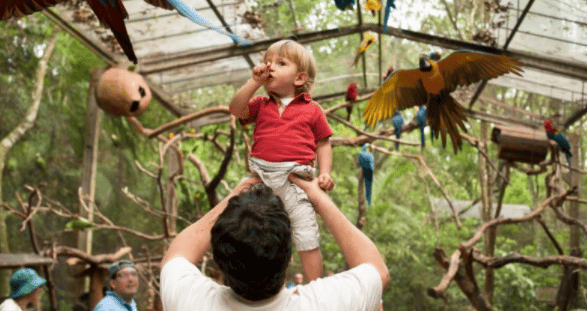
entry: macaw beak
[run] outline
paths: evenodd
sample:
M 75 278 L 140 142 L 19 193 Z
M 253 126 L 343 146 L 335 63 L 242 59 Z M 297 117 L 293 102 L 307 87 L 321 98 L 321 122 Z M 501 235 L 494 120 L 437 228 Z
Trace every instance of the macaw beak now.
M 424 72 L 427 72 L 431 70 L 432 68 L 429 57 L 428 56 L 424 54 L 420 54 L 420 59 L 419 57 L 420 65 L 420 70 Z

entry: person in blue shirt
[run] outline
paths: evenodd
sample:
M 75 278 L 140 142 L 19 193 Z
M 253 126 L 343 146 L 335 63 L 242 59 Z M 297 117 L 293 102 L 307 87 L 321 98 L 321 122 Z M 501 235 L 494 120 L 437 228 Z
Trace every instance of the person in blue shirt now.
M 109 274 L 111 290 L 108 290 L 103 298 L 92 311 L 138 311 L 136 303 L 133 297 L 137 293 L 139 282 L 138 272 L 134 264 L 128 260 L 121 260 L 114 263 L 109 269 Z

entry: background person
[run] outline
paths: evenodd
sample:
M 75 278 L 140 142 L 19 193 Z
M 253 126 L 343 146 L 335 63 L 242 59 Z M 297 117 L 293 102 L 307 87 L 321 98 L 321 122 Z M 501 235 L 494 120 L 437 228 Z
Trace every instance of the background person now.
M 128 260 L 120 260 L 112 264 L 112 265 L 109 269 L 109 281 L 111 289 L 106 291 L 105 295 L 92 311 L 138 311 L 137 308 L 136 302 L 133 297 L 138 292 L 139 281 L 138 272 L 134 264 Z
M 46 283 L 46 280 L 38 275 L 36 271 L 30 268 L 21 268 L 13 274 L 10 281 L 11 291 L 9 298 L 4 301 L 0 306 L 0 311 L 23 311 L 31 307 L 35 310 L 40 310 L 40 304 L 41 286 Z

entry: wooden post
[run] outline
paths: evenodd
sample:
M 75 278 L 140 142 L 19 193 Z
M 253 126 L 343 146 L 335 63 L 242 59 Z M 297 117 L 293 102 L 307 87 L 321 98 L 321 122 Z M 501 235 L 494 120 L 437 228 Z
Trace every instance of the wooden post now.
M 103 286 L 104 286 L 103 282 L 107 274 L 107 270 L 99 268 L 96 264 L 90 268 L 89 274 L 90 272 L 90 285 L 89 292 L 90 290 L 89 300 L 88 305 L 89 303 L 89 310 L 93 310 L 95 306 L 96 306 L 103 297 Z
M 90 210 L 86 210 L 84 207 L 80 206 L 79 211 L 79 215 L 91 221 L 93 217 L 93 207 L 95 192 L 95 183 L 97 166 L 98 146 L 98 140 L 101 127 L 101 116 L 102 112 L 98 107 L 95 94 L 97 84 L 100 77 L 105 70 L 104 68 L 97 68 L 90 71 L 91 79 L 89 89 L 86 127 L 86 131 L 80 188 L 84 203 Z M 78 233 L 77 248 L 91 255 L 92 251 L 92 231 L 87 229 Z M 83 278 L 83 286 L 77 287 L 84 292 L 89 291 L 89 280 Z
M 178 162 L 178 158 L 175 153 L 172 151 L 168 153 L 168 176 L 166 184 L 166 193 L 167 195 L 165 204 L 168 205 L 166 209 L 170 217 L 167 218 L 168 222 L 169 228 L 170 233 L 176 233 L 176 226 L 178 211 L 178 202 L 176 194 L 176 185 L 173 180 L 176 176 L 175 175 L 179 174 L 180 165 L 183 165 Z
M 481 190 L 482 206 L 482 211 L 481 216 L 484 223 L 489 221 L 493 218 L 492 213 L 493 208 L 492 189 L 489 166 L 485 158 L 480 152 L 478 157 L 479 169 L 479 174 Z M 487 301 L 491 304 L 492 300 L 494 283 L 494 272 L 492 268 L 486 268 L 485 286 L 484 290 Z M 489 256 L 493 256 L 494 252 L 496 231 L 494 227 L 492 230 L 487 230 L 485 233 L 485 255 Z M 487 121 L 481 121 L 480 140 L 480 147 L 487 155 L 488 151 L 488 133 L 489 127 Z
M 580 162 L 579 163 L 580 154 L 579 150 L 580 150 L 579 138 L 575 135 L 567 135 L 569 139 L 573 155 L 571 158 L 571 166 L 574 168 L 579 168 Z M 570 226 L 570 249 L 580 247 L 580 242 L 581 230 L 579 226 Z M 580 197 L 581 193 L 581 179 L 579 174 L 575 171 L 570 171 L 570 186 L 572 187 L 577 186 L 577 197 Z M 579 219 L 579 202 L 575 201 L 570 201 L 569 206 L 569 216 L 575 219 Z

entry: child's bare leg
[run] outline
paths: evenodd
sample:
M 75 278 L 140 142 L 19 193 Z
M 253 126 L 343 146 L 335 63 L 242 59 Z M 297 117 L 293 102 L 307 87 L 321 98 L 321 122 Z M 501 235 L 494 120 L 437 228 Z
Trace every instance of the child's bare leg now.
M 299 251 L 301 264 L 305 275 L 308 282 L 310 282 L 321 277 L 323 272 L 323 266 L 321 254 L 319 247 L 314 249 L 305 251 Z

